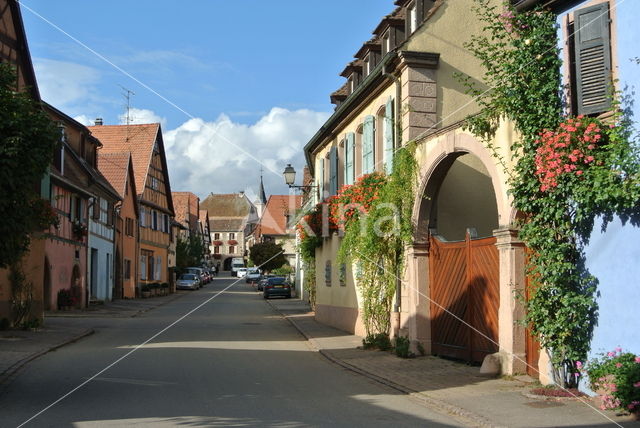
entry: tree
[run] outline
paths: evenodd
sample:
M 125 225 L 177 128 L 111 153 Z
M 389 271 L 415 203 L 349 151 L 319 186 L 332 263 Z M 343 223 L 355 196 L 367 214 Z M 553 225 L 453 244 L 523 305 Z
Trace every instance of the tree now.
M 51 162 L 54 148 L 59 141 L 60 133 L 54 123 L 46 116 L 39 103 L 33 100 L 27 92 L 18 92 L 15 87 L 17 80 L 12 64 L 0 64 L 0 192 L 1 196 L 0 201 L 0 237 L 0 267 L 4 268 L 16 265 L 29 248 L 32 234 L 45 229 L 56 222 L 57 218 L 48 201 L 41 198 L 38 185 Z
M 190 236 L 185 239 L 179 238 L 176 244 L 176 266 L 179 271 L 185 270 L 183 268 L 190 267 L 199 266 L 203 257 L 204 246 L 200 237 L 190 233 Z
M 280 267 L 287 262 L 282 245 L 271 242 L 262 242 L 264 243 L 255 244 L 251 249 L 250 258 L 253 263 L 265 271 L 270 271 Z

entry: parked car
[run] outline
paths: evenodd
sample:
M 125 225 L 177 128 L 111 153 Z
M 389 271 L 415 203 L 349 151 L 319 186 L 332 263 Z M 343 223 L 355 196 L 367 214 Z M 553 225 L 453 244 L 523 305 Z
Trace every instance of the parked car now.
M 255 268 L 248 268 L 245 276 L 245 280 L 247 283 L 251 283 L 258 282 L 261 278 L 261 274 L 259 269 L 254 267 Z
M 189 267 L 185 268 L 185 273 L 193 273 L 197 275 L 200 280 L 200 286 L 203 286 L 206 282 L 206 276 L 204 273 L 204 269 L 199 267 Z
M 282 296 L 287 298 L 291 298 L 291 287 L 289 283 L 286 278 L 282 277 L 273 277 L 267 279 L 263 286 L 263 297 L 267 299 L 273 296 Z
M 247 268 L 243 268 L 238 268 L 236 271 L 236 275 L 238 278 L 242 278 L 246 276 L 247 272 Z
M 194 273 L 186 273 L 179 276 L 176 282 L 176 289 L 184 289 L 197 290 L 200 286 L 200 281 L 198 275 Z
M 264 286 L 268 279 L 274 277 L 274 275 L 266 274 L 268 275 L 261 275 L 258 281 L 257 282 L 257 289 L 258 291 L 262 291 L 264 290 Z

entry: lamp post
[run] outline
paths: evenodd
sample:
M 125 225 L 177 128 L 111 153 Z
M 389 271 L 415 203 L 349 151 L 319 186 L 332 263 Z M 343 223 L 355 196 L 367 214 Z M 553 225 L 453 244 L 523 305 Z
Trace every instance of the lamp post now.
M 319 186 L 313 185 L 295 185 L 295 177 L 296 173 L 295 169 L 290 165 L 292 164 L 287 164 L 287 165 L 283 172 L 284 179 L 286 184 L 291 188 L 296 188 L 306 190 L 315 189 Z

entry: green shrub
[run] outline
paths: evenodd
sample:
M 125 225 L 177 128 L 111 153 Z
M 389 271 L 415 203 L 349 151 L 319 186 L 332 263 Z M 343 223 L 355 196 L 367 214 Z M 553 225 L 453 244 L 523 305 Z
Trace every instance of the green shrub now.
M 395 344 L 394 351 L 397 356 L 403 358 L 412 358 L 416 356 L 410 350 L 410 341 L 408 337 L 403 336 L 399 336 L 395 338 Z
M 391 341 L 387 333 L 379 333 L 375 334 L 370 334 L 366 336 L 363 340 L 363 349 L 378 349 L 383 351 L 387 351 L 392 349 Z
M 588 362 L 584 371 L 588 375 L 591 389 L 601 393 L 603 400 L 602 409 L 622 409 L 634 412 L 640 412 L 640 357 L 630 352 L 622 352 L 622 348 L 617 348 L 598 358 Z

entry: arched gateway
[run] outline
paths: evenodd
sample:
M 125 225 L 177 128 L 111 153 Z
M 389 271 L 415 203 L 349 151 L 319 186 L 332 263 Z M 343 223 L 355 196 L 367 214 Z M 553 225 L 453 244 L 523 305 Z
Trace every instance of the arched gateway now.
M 512 210 L 506 190 L 506 177 L 486 148 L 470 134 L 457 130 L 427 143 L 423 153 L 419 154 L 421 182 L 414 209 L 415 241 L 408 263 L 408 279 L 418 293 L 405 293 L 414 311 L 404 324 L 412 337 L 421 342 L 430 353 L 480 363 L 486 355 L 500 351 L 503 355 L 502 373 L 524 372 L 525 330 L 516 324 L 523 312 L 514 292 L 524 287 L 524 248 L 517 239 L 515 231 L 510 229 Z

